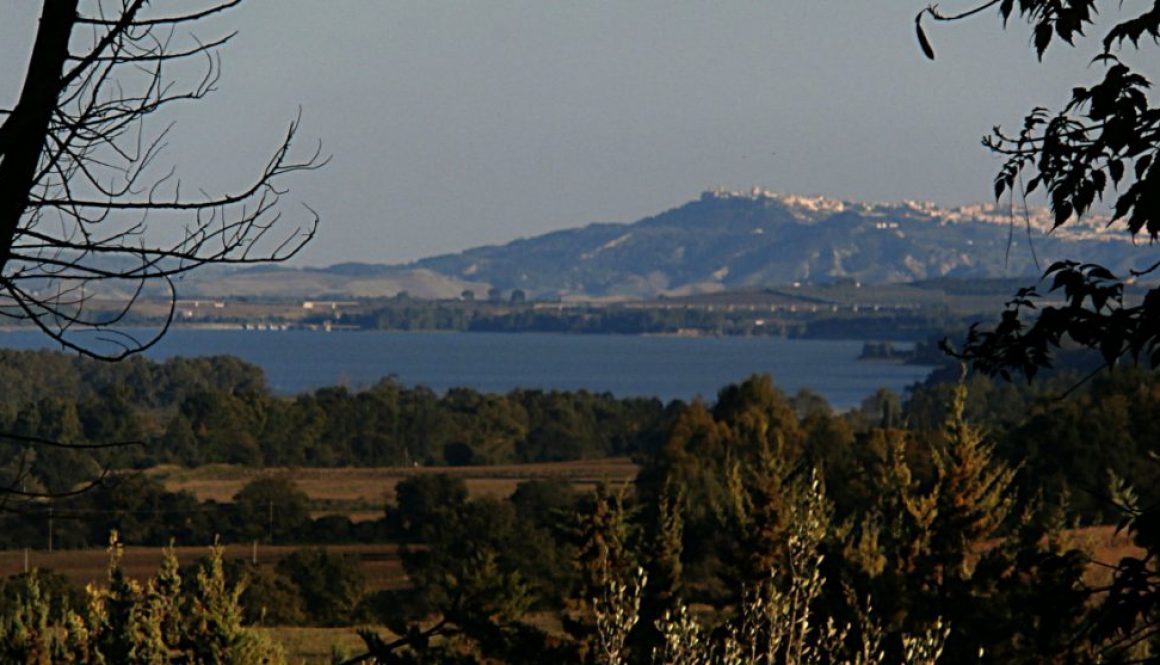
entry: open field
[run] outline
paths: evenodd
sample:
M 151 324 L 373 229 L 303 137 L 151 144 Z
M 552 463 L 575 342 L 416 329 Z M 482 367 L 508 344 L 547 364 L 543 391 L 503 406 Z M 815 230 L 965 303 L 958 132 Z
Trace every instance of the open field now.
M 26 555 L 28 566 L 58 572 L 81 586 L 90 583 L 102 584 L 106 581 L 109 553 L 103 549 L 40 551 L 0 550 L 0 578 L 24 572 Z M 365 576 L 369 592 L 405 586 L 407 582 L 398 554 L 398 547 L 393 544 L 344 544 L 325 546 L 328 552 L 356 557 Z M 126 546 L 123 551 L 122 566 L 129 576 L 136 579 L 146 579 L 158 571 L 163 557 L 162 548 Z M 310 545 L 282 545 L 276 546 L 258 545 L 255 558 L 260 565 L 272 565 L 287 554 Z M 182 546 L 174 548 L 182 566 L 192 563 L 208 554 L 208 546 Z M 251 544 L 226 544 L 224 554 L 227 558 L 254 559 L 255 552 Z
M 1088 565 L 1084 577 L 1086 583 L 1094 587 L 1104 586 L 1111 581 L 1112 571 L 1108 566 L 1113 565 L 1128 556 L 1139 557 L 1144 555 L 1144 550 L 1133 543 L 1125 532 L 1116 533 L 1114 526 L 1092 526 L 1072 530 L 1068 534 L 1071 544 L 1091 553 L 1092 563 Z
M 578 491 L 591 491 L 600 481 L 615 485 L 633 481 L 639 468 L 627 458 L 608 459 L 553 463 L 452 467 L 307 468 L 276 468 L 258 469 L 227 465 L 213 465 L 190 469 L 173 466 L 156 467 L 144 472 L 163 483 L 168 491 L 189 491 L 200 500 L 230 501 L 247 482 L 263 474 L 286 474 L 321 508 L 315 511 L 315 517 L 324 514 L 343 514 L 355 519 L 378 519 L 386 502 L 395 500 L 394 488 L 399 481 L 418 475 L 442 473 L 463 478 L 472 496 L 509 497 L 520 483 L 535 478 L 570 482 Z
M 297 665 L 330 665 L 332 661 L 332 654 L 337 653 L 348 657 L 362 653 L 366 650 L 362 639 L 358 637 L 356 627 L 270 627 L 261 629 L 274 641 L 284 647 L 288 655 L 288 662 Z M 369 627 L 385 637 L 391 635 L 384 628 Z
M 104 583 L 109 557 L 105 549 L 47 551 L 39 550 L 0 550 L 0 578 L 18 574 L 24 570 L 26 558 L 28 566 L 55 571 L 82 585 L 90 582 Z M 323 546 L 331 553 L 356 556 L 371 591 L 403 587 L 407 582 L 398 555 L 398 546 L 393 544 L 335 544 Z M 1069 533 L 1071 543 L 1091 553 L 1093 561 L 1102 564 L 1112 564 L 1127 556 L 1138 556 L 1142 553 L 1124 533 L 1117 534 L 1112 526 L 1094 526 L 1074 530 Z M 163 556 L 161 548 L 126 546 L 123 552 L 122 565 L 131 578 L 143 579 L 157 573 Z M 310 545 L 258 545 L 256 559 L 259 564 L 272 565 L 289 553 Z M 208 554 L 208 546 L 181 546 L 175 548 L 179 560 L 184 566 Z M 229 558 L 251 559 L 255 557 L 252 544 L 227 544 L 224 555 Z M 1093 584 L 1108 571 L 1102 566 L 1093 566 L 1091 572 Z
M 256 469 L 218 464 L 189 470 L 172 466 L 154 468 L 144 473 L 160 480 L 169 491 L 187 490 L 202 500 L 229 501 L 250 480 L 262 474 L 287 474 L 307 493 L 315 504 L 325 506 L 315 514 L 343 514 L 357 520 L 381 519 L 385 502 L 394 499 L 394 487 L 401 480 L 423 474 L 445 473 L 463 477 L 472 496 L 509 497 L 520 482 L 532 479 L 568 481 L 581 491 L 591 490 L 598 482 L 617 484 L 631 482 L 639 469 L 629 459 L 618 458 L 592 461 L 479 467 L 318 468 L 298 468 Z M 17 574 L 29 567 L 55 570 L 81 585 L 105 580 L 109 557 L 104 549 L 47 551 L 40 550 L 18 550 L 0 551 L 0 577 Z M 403 586 L 406 582 L 395 545 L 328 545 L 328 551 L 356 556 L 372 591 Z M 122 563 L 130 577 L 145 578 L 157 572 L 162 559 L 162 548 L 125 546 Z M 256 557 L 257 562 L 271 564 L 300 546 L 278 546 L 258 545 Z M 207 554 L 207 546 L 183 546 L 175 548 L 179 559 L 185 565 Z M 225 556 L 237 558 L 255 558 L 252 544 L 226 544 Z
M 333 628 L 272 626 L 261 628 L 286 648 L 291 662 L 310 665 L 331 663 L 332 652 L 350 656 L 361 652 L 362 644 L 355 627 L 337 627 Z M 405 586 L 407 581 L 399 559 L 397 546 L 389 544 L 326 545 L 329 552 L 356 556 L 368 582 L 368 592 Z M 108 553 L 100 549 L 51 552 L 31 551 L 27 554 L 29 566 L 55 570 L 79 584 L 105 582 Z M 1069 533 L 1070 542 L 1090 552 L 1094 562 L 1113 563 L 1123 557 L 1141 553 L 1124 534 L 1117 534 L 1112 526 L 1080 528 Z M 132 578 L 143 579 L 156 573 L 163 554 L 159 547 L 126 547 L 122 561 L 126 571 Z M 7 576 L 19 573 L 24 569 L 25 555 L 24 551 L 0 551 L 0 575 Z M 260 564 L 273 565 L 281 557 L 302 546 L 258 546 L 257 559 Z M 182 564 L 191 563 L 207 553 L 207 547 L 176 547 L 177 554 Z M 1089 569 L 1088 583 L 1094 585 L 1105 584 L 1111 571 L 1094 563 Z M 226 545 L 225 556 L 249 559 L 254 553 L 250 545 Z M 385 635 L 387 631 L 381 627 L 370 627 Z

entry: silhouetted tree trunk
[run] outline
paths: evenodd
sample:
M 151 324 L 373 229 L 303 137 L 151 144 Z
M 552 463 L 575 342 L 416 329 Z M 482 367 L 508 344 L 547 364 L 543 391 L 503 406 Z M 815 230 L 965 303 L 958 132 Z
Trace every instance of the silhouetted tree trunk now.
M 233 35 L 204 40 L 191 34 L 202 20 L 238 7 L 244 0 L 206 0 L 171 2 L 133 0 L 44 0 L 20 91 L 13 109 L 0 109 L 0 318 L 31 324 L 65 348 L 93 357 L 114 361 L 150 347 L 167 331 L 176 299 L 172 278 L 207 264 L 242 264 L 289 259 L 312 238 L 319 218 L 308 208 L 305 223 L 283 230 L 283 176 L 316 168 L 326 162 L 317 151 L 298 162 L 289 155 L 298 124 L 296 119 L 253 178 L 220 195 L 201 191 L 194 197 L 185 195 L 172 167 L 158 167 L 171 122 L 162 118 L 172 105 L 200 100 L 214 89 L 220 70 L 219 50 Z M 168 316 L 155 332 L 144 335 L 123 328 L 137 303 L 150 285 L 159 285 L 169 299 Z M 1 432 L 0 437 L 32 449 L 51 447 L 97 448 L 124 443 L 88 444 Z M 27 491 L 26 462 L 17 460 L 21 470 L 0 495 L 34 498 L 57 495 Z M 159 223 L 180 230 L 157 235 L 151 226 Z M 115 306 L 94 307 L 96 297 L 111 299 Z
M 318 218 L 310 211 L 304 224 L 281 232 L 283 176 L 323 164 L 318 151 L 301 162 L 290 159 L 290 146 L 297 130 L 296 120 L 255 177 L 226 194 L 201 193 L 195 198 L 184 195 L 173 170 L 157 166 L 169 128 L 149 122 L 175 104 L 200 100 L 214 89 L 220 70 L 219 49 L 234 35 L 208 40 L 181 36 L 205 18 L 237 7 L 243 0 L 206 0 L 198 4 L 181 3 L 178 15 L 165 15 L 148 0 L 45 0 L 16 106 L 0 114 L 0 316 L 32 323 L 66 348 L 99 358 L 118 359 L 149 347 L 169 325 L 141 340 L 120 328 L 147 285 L 160 284 L 174 297 L 172 278 L 202 265 L 278 261 L 292 257 L 313 235 Z M 129 292 L 114 309 L 97 310 L 91 305 L 95 296 Z M 149 227 L 157 222 L 183 230 L 176 239 L 162 240 Z M 188 73 L 197 61 L 205 62 L 201 76 L 169 78 L 169 70 Z

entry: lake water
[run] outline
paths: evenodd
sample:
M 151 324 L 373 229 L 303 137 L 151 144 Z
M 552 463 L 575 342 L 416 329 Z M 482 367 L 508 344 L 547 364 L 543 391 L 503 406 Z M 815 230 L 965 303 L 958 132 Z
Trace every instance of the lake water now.
M 822 395 L 837 409 L 852 408 L 881 386 L 901 394 L 906 387 L 925 378 L 931 368 L 859 360 L 861 341 L 790 340 L 765 337 L 664 337 L 642 336 L 476 333 L 424 333 L 207 330 L 174 329 L 145 355 L 156 360 L 176 356 L 234 355 L 263 368 L 274 392 L 293 394 L 329 385 L 367 386 L 391 374 L 405 385 L 424 385 L 438 391 L 461 386 L 499 394 L 518 387 L 606 392 L 619 396 L 655 396 L 664 399 L 713 398 L 721 387 L 756 373 L 771 373 L 777 386 L 790 394 L 807 387 Z M 15 348 L 52 347 L 46 338 L 32 331 L 0 332 L 0 346 Z

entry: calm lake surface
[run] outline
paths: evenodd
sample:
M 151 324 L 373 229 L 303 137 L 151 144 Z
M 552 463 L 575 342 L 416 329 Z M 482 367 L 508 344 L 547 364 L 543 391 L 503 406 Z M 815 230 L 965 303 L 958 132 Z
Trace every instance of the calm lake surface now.
M 908 385 L 925 378 L 931 368 L 856 360 L 862 349 L 862 341 L 789 340 L 777 338 L 716 338 L 535 334 L 192 330 L 174 329 L 145 355 L 156 360 L 176 356 L 235 355 L 264 369 L 271 388 L 278 393 L 293 394 L 339 383 L 355 388 L 368 386 L 392 374 L 404 385 L 424 385 L 441 392 L 452 387 L 469 387 L 480 391 L 502 393 L 518 387 L 609 392 L 617 396 L 655 396 L 667 401 L 701 396 L 712 400 L 720 388 L 756 373 L 771 373 L 777 386 L 790 394 L 807 387 L 824 396 L 837 409 L 852 408 L 881 386 L 901 394 Z M 0 346 L 15 348 L 52 348 L 47 339 L 32 331 L 0 332 Z

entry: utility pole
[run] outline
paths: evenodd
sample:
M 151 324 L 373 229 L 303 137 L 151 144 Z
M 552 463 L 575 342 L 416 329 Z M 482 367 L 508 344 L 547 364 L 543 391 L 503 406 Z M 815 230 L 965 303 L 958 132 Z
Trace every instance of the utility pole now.
M 268 535 L 269 543 L 273 545 L 273 535 L 274 527 L 273 523 L 274 517 L 274 503 L 272 499 L 268 501 Z
M 48 512 L 48 544 L 47 548 L 49 553 L 53 553 L 53 507 L 49 505 Z
M 397 384 L 392 386 L 393 409 L 392 412 L 392 445 L 397 446 L 402 446 L 404 454 L 404 466 L 407 466 L 407 453 L 406 446 L 402 444 L 399 438 L 400 404 L 399 406 L 399 387 Z

